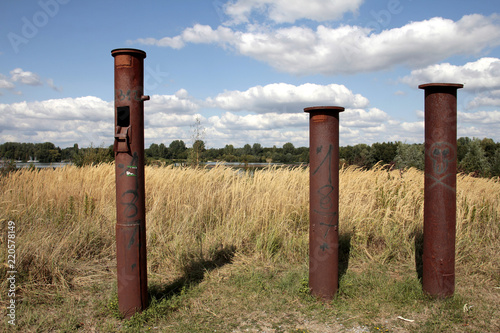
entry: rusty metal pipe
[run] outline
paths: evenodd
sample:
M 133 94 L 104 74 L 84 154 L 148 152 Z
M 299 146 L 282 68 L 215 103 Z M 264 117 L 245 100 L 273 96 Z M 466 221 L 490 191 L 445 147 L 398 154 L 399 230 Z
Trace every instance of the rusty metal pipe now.
M 331 106 L 305 107 L 304 112 L 309 113 L 310 137 L 310 220 L 309 247 L 309 287 L 313 295 L 325 300 L 332 300 L 338 289 L 338 254 L 339 240 L 338 236 L 339 168 L 339 112 L 345 111 L 343 107 Z
M 424 225 L 422 286 L 424 291 L 431 296 L 444 297 L 453 295 L 455 287 L 455 248 L 456 226 L 456 180 L 457 158 L 457 89 L 463 88 L 463 84 L 441 83 L 431 83 L 418 86 L 425 91 L 425 171 L 424 194 Z
M 115 164 L 117 220 L 116 229 L 117 281 L 119 311 L 127 318 L 145 309 L 148 304 L 147 283 L 145 208 L 144 146 L 144 100 L 148 100 L 149 96 L 143 96 L 144 62 L 146 55 L 144 51 L 133 49 L 115 49 L 110 52 L 114 58 L 115 117 L 114 144 Z

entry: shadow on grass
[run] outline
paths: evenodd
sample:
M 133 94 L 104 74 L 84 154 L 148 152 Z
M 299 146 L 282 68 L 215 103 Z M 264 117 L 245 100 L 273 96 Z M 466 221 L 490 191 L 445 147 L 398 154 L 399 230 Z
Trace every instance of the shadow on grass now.
M 339 275 L 338 280 L 340 281 L 347 271 L 349 264 L 349 260 L 351 248 L 351 243 L 352 233 L 348 233 L 339 235 L 339 247 L 338 251 L 339 255 L 339 261 L 338 265 Z
M 415 230 L 412 236 L 414 237 L 415 255 L 415 267 L 419 281 L 422 285 L 423 267 L 423 243 L 424 239 L 422 230 L 418 229 L 419 230 Z
M 158 300 L 166 298 L 170 298 L 175 295 L 179 295 L 184 289 L 198 284 L 202 282 L 205 274 L 205 272 L 214 270 L 232 262 L 237 247 L 231 245 L 226 247 L 211 251 L 208 259 L 202 258 L 195 254 L 188 255 L 187 263 L 183 268 L 183 276 L 177 279 L 171 283 L 166 285 L 153 285 L 148 288 L 149 300 L 151 301 L 154 299 Z

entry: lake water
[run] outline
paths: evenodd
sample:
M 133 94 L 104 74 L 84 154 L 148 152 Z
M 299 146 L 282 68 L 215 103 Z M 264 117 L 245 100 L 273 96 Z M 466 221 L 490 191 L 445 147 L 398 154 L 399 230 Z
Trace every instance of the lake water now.
M 17 162 L 16 163 L 16 168 L 28 168 L 32 165 L 37 168 L 53 168 L 62 167 L 67 165 L 71 165 L 73 163 L 65 162 L 61 162 L 43 163 L 37 162 L 37 163 Z

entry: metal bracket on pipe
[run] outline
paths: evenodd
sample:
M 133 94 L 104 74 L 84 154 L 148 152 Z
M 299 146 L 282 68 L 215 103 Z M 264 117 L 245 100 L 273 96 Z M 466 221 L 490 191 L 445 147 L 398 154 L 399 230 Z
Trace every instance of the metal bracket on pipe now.
M 130 152 L 131 134 L 131 127 L 129 126 L 124 128 L 120 126 L 116 126 L 114 146 L 114 152 L 119 153 L 126 153 Z M 121 131 L 124 130 L 124 132 Z

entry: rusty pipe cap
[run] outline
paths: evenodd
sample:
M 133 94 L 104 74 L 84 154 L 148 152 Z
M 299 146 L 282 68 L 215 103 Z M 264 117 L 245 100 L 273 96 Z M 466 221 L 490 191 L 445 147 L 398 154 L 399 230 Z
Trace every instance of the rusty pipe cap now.
M 315 107 L 310 107 L 304 108 L 304 112 L 326 111 L 330 111 L 334 112 L 334 111 L 338 112 L 342 112 L 346 109 L 344 107 L 334 106 L 313 106 Z
M 146 58 L 146 52 L 142 50 L 131 48 L 117 48 L 119 49 L 114 49 L 111 51 L 111 55 L 114 57 L 118 55 L 121 55 L 126 54 L 138 57 Z
M 419 89 L 434 88 L 453 88 L 460 89 L 464 87 L 464 85 L 463 84 L 455 83 L 428 83 L 426 84 L 422 84 L 418 86 Z

